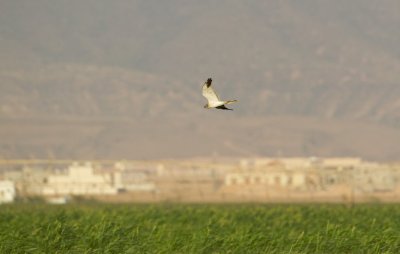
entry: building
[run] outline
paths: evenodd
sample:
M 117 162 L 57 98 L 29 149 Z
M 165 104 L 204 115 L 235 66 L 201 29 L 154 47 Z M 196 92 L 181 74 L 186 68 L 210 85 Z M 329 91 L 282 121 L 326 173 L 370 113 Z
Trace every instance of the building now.
M 14 184 L 12 181 L 8 181 L 6 180 L 4 181 L 0 181 L 0 204 L 5 203 L 9 203 L 13 202 L 16 196 L 16 193 Z
M 49 175 L 45 180 L 41 188 L 41 195 L 90 195 L 113 194 L 118 193 L 118 188 L 114 186 L 112 173 L 96 173 L 92 164 L 88 162 L 82 165 L 75 163 L 68 167 L 66 171 L 58 174 Z
M 156 189 L 155 183 L 152 181 L 151 177 L 151 173 L 146 170 L 128 170 L 130 169 L 115 173 L 115 178 L 119 188 L 129 192 L 136 191 L 155 191 Z
M 290 169 L 286 168 L 284 164 L 273 163 L 273 164 L 258 167 L 248 170 L 239 169 L 235 172 L 227 173 L 225 177 L 225 186 L 240 186 L 243 188 L 254 186 L 262 187 L 265 189 L 281 189 L 304 190 L 308 190 L 315 189 L 319 184 L 319 178 L 315 171 L 307 168 Z

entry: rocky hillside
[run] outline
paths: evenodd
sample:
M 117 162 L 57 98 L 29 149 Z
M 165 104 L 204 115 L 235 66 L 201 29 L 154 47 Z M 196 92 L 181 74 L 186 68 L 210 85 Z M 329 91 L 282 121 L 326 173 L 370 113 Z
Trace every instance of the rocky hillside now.
M 214 153 L 229 155 L 351 155 L 377 159 L 397 159 L 400 147 L 395 141 L 400 136 L 400 61 L 399 4 L 396 0 L 314 1 L 241 1 L 237 0 L 213 1 L 176 1 L 160 2 L 135 0 L 114 2 L 89 0 L 80 2 L 39 0 L 35 1 L 1 1 L 0 6 L 0 151 L 4 157 L 37 156 L 76 157 L 148 157 L 209 155 Z M 203 110 L 204 100 L 200 94 L 201 82 L 212 76 L 217 90 L 225 98 L 235 98 L 240 101 L 230 115 Z M 218 148 L 209 149 L 222 136 L 224 145 Z

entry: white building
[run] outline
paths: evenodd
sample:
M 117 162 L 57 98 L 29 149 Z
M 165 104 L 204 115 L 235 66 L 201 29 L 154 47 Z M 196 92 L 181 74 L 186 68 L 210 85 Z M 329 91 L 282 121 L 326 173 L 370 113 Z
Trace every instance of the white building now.
M 0 181 L 0 204 L 5 203 L 10 203 L 14 201 L 16 194 L 14 183 L 11 181 Z
M 93 167 L 91 163 L 85 163 L 84 165 L 80 165 L 75 163 L 70 166 L 65 174 L 51 175 L 47 178 L 45 183 L 42 188 L 42 195 L 84 195 L 107 194 L 115 194 L 118 192 L 118 188 L 114 187 L 113 178 L 111 173 L 95 173 Z

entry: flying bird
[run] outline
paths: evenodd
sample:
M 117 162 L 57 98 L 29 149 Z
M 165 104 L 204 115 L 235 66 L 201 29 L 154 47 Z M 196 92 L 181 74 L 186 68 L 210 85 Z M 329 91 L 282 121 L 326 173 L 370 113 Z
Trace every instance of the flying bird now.
M 208 103 L 203 107 L 208 109 L 211 108 L 215 108 L 225 110 L 233 110 L 224 106 L 233 103 L 237 101 L 238 100 L 230 100 L 224 101 L 220 100 L 218 96 L 214 90 L 211 86 L 212 80 L 211 78 L 208 78 L 206 82 L 204 84 L 202 88 L 202 95 L 206 98 L 208 102 Z

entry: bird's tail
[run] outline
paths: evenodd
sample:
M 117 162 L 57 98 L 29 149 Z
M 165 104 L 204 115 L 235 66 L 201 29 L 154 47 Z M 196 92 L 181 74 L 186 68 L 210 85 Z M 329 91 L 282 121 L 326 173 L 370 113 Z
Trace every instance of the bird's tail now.
M 228 102 L 227 100 L 225 104 L 230 104 L 238 101 L 236 100 L 228 100 Z

